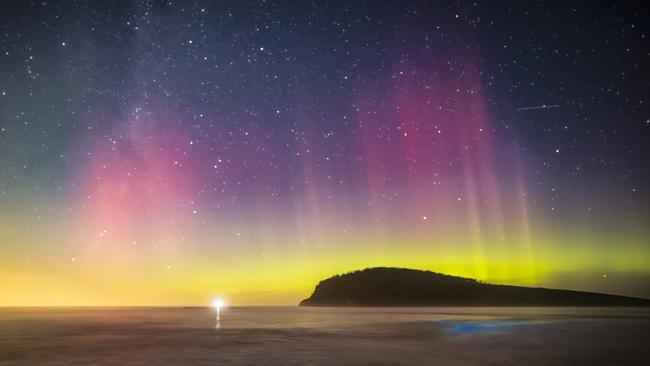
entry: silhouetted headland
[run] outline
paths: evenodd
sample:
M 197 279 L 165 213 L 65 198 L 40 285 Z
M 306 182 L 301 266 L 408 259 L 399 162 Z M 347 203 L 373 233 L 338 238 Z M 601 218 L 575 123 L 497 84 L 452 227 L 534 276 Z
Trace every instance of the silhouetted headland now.
M 371 268 L 331 277 L 319 283 L 311 296 L 300 303 L 301 306 L 650 306 L 650 300 L 638 298 L 588 292 L 554 289 L 488 284 L 472 279 L 446 275 L 429 271 L 397 268 Z

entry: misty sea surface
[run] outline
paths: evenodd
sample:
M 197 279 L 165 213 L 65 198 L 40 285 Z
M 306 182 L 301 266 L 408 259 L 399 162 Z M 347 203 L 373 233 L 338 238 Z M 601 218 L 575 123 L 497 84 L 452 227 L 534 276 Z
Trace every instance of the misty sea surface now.
M 215 310 L 208 308 L 0 308 L 0 365 L 210 365 L 231 364 L 254 365 L 597 365 L 650 365 L 650 308 L 472 308 L 468 307 L 388 308 L 240 307 L 222 308 L 218 325 Z

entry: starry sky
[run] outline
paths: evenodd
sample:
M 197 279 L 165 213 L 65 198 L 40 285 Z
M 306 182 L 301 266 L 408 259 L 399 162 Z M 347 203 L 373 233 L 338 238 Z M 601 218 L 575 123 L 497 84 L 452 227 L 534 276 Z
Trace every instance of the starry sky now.
M 0 0 L 0 305 L 206 305 L 217 295 L 236 305 L 294 304 L 308 295 L 319 280 L 334 274 L 371 266 L 395 266 L 425 269 L 499 283 L 557 287 L 650 297 L 650 190 L 649 9 L 642 2 L 502 1 L 477 2 L 391 1 L 38 1 Z

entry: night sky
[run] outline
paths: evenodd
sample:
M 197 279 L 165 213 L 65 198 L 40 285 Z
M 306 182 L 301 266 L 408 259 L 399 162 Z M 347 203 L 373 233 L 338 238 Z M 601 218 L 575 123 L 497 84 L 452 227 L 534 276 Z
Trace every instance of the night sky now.
M 557 287 L 650 297 L 650 10 L 643 1 L 600 2 L 534 1 L 437 2 L 429 1 L 14 1 L 0 1 L 0 305 L 203 305 L 220 295 L 235 305 L 294 304 L 307 296 L 320 278 L 370 266 L 401 266 L 472 277 L 492 282 Z

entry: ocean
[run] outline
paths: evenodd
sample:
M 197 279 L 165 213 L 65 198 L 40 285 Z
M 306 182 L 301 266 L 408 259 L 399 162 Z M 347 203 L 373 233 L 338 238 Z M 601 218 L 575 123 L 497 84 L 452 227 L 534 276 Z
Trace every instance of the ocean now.
M 208 308 L 139 307 L 135 308 L 0 308 L 0 365 L 328 365 L 650 365 L 650 308 L 462 308 L 325 308 L 303 307 L 235 307 L 222 309 L 218 325 L 215 310 Z

